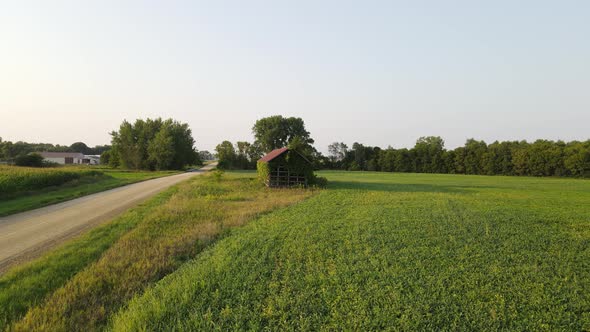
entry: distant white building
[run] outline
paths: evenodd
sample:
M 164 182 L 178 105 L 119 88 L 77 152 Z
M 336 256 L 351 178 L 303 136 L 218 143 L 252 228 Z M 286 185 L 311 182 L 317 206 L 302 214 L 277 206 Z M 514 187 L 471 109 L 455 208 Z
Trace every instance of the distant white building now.
M 58 152 L 40 152 L 39 154 L 47 161 L 65 165 L 72 164 L 83 164 L 85 157 L 82 153 Z
M 39 154 L 47 161 L 64 165 L 75 164 L 98 165 L 100 164 L 100 155 L 85 155 L 81 153 L 61 152 L 40 152 Z

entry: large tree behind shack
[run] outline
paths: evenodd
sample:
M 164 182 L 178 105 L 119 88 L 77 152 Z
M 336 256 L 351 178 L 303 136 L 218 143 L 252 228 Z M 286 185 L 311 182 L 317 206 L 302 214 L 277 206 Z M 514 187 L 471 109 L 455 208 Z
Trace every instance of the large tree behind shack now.
M 292 117 L 284 117 L 280 115 L 276 115 L 257 120 L 252 130 L 255 138 L 255 145 L 258 145 L 262 151 L 267 153 L 273 150 L 287 146 L 295 140 L 298 140 L 298 148 L 299 152 L 307 154 L 308 150 L 313 150 L 311 145 L 315 142 L 311 137 L 309 132 L 306 130 L 304 121 L 300 118 Z

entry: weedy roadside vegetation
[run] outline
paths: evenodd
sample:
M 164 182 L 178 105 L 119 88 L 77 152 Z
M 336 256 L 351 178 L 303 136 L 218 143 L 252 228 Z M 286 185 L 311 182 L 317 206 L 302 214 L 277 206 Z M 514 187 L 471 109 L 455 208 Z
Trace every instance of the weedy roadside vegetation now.
M 8 297 L 18 291 L 27 292 L 65 270 L 70 271 L 40 294 L 19 302 L 18 308 L 5 314 L 0 323 L 14 331 L 46 330 L 51 331 L 71 330 L 84 331 L 100 330 L 105 327 L 110 317 L 126 304 L 128 300 L 199 254 L 202 250 L 228 231 L 274 209 L 287 206 L 313 195 L 314 191 L 297 189 L 273 190 L 264 187 L 248 174 L 224 174 L 219 177 L 209 175 L 199 176 L 175 186 L 137 210 L 132 211 L 113 221 L 70 243 L 61 249 L 0 278 L 0 299 L 10 304 Z M 97 245 L 94 240 L 101 238 L 101 234 L 109 234 L 110 238 Z M 81 262 L 71 267 L 69 255 L 74 257 Z M 79 254 L 87 257 L 78 259 Z

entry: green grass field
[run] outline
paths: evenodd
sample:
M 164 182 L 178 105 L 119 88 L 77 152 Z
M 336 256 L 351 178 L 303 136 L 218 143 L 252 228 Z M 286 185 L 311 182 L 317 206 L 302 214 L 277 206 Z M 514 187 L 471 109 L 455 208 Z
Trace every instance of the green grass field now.
M 109 328 L 117 331 L 166 330 L 463 330 L 590 330 L 590 181 L 566 179 L 375 173 L 322 172 L 331 181 L 328 189 L 299 204 L 273 212 L 238 229 L 135 298 L 112 319 Z
M 0 187 L 2 194 L 0 194 L 0 216 L 4 216 L 41 207 L 136 182 L 177 173 L 169 171 L 156 172 L 138 171 L 129 171 L 105 168 L 83 167 L 32 168 L 9 166 L 0 166 Z
M 196 177 L 178 185 L 125 214 L 0 277 L 0 330 L 20 331 L 107 330 L 123 331 L 154 330 L 515 330 L 590 330 L 590 181 L 569 179 L 342 172 L 320 172 L 330 180 L 329 189 L 317 191 L 266 189 L 255 181 L 253 172 L 228 172 L 218 180 L 213 176 Z

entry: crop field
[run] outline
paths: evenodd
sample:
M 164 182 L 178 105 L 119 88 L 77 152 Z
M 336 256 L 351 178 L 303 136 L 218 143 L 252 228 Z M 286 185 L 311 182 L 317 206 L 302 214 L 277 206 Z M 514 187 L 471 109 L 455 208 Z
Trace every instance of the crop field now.
M 132 300 L 110 319 L 109 328 L 116 331 L 162 330 L 468 330 L 590 330 L 590 181 L 569 179 L 340 172 L 320 172 L 330 180 L 329 188 L 300 203 L 261 217 L 225 237 Z
M 91 169 L 73 168 L 36 168 L 9 166 L 0 166 L 0 192 L 3 198 L 12 195 L 16 195 L 23 192 L 37 190 L 52 186 L 57 186 L 85 176 L 96 176 L 104 174 L 100 171 Z
M 8 166 L 0 166 L 0 216 L 3 216 L 52 204 L 93 193 L 144 180 L 173 174 L 178 172 L 166 171 L 157 172 L 141 171 L 129 171 L 113 169 L 89 167 L 85 166 L 79 167 L 35 168 Z

